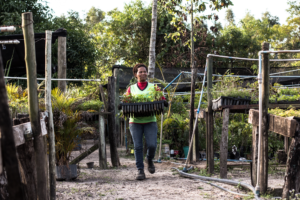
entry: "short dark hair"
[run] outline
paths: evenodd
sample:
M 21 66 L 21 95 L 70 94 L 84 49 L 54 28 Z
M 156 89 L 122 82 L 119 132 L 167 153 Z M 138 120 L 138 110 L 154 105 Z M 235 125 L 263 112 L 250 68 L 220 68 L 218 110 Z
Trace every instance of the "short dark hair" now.
M 136 64 L 133 68 L 133 75 L 137 74 L 138 70 L 138 68 L 143 67 L 145 67 L 147 72 L 148 72 L 148 69 L 146 65 L 142 63 L 140 63 Z

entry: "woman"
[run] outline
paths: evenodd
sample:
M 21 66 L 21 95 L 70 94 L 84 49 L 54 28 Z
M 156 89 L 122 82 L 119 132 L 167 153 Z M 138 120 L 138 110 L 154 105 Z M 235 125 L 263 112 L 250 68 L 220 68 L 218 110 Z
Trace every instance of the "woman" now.
M 135 180 L 144 180 L 145 178 L 143 158 L 143 135 L 144 133 L 147 146 L 147 158 L 148 170 L 151 174 L 155 173 L 155 167 L 153 163 L 153 157 L 154 159 L 157 143 L 157 129 L 156 116 L 138 117 L 130 117 L 129 124 L 130 131 L 133 139 L 135 154 L 136 161 L 136 165 L 138 169 L 138 173 Z M 154 87 L 158 90 L 160 90 L 158 87 L 151 83 L 148 83 L 147 80 L 148 70 L 145 64 L 139 63 L 134 66 L 133 71 L 134 76 L 137 80 L 136 84 L 130 86 L 127 91 L 127 94 L 137 95 L 138 94 L 148 94 L 150 90 Z M 164 96 L 162 100 L 165 100 Z M 167 101 L 165 104 L 167 105 Z

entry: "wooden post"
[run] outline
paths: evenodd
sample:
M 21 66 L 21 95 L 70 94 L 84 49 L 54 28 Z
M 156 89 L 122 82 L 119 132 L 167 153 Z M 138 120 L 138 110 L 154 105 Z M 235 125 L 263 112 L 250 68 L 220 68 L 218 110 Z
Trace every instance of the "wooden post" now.
M 258 152 L 258 143 L 259 127 L 253 125 L 252 130 L 252 172 L 251 183 L 252 181 L 252 186 L 255 187 L 257 182 L 257 168 Z
M 52 111 L 51 94 L 51 76 L 52 78 L 51 69 L 51 58 L 52 36 L 52 31 L 46 31 L 45 50 L 45 69 L 46 67 L 45 74 L 45 99 L 46 109 L 48 113 L 48 126 L 49 148 L 49 166 L 50 188 L 50 200 L 55 200 L 56 198 L 56 172 L 55 151 L 55 136 L 54 132 L 53 115 Z
M 8 185 L 7 189 L 9 194 L 9 199 L 25 199 L 22 186 L 20 174 L 18 164 L 17 155 L 17 151 L 15 145 L 12 127 L 12 123 L 10 117 L 7 94 L 5 85 L 4 74 L 4 69 L 1 49 L 0 47 L 0 122 L 1 140 L 1 144 L 3 163 L 5 164 L 5 168 L 7 177 Z
M 120 97 L 119 90 L 119 68 L 114 68 L 115 85 L 115 108 L 118 108 L 119 103 L 120 105 L 120 100 L 119 95 Z M 120 113 L 119 109 L 115 109 L 115 122 L 117 141 L 117 147 L 120 147 L 121 142 L 120 135 Z
M 107 103 L 103 89 L 103 87 L 100 83 L 99 87 L 101 98 L 104 104 L 104 108 L 105 112 L 108 112 L 108 107 Z
M 100 133 L 99 140 L 99 145 L 100 143 L 99 150 L 99 165 L 101 169 L 107 169 L 107 162 L 106 151 L 105 134 L 105 120 L 104 115 L 100 114 L 99 115 L 99 135 Z
M 37 85 L 36 64 L 35 45 L 33 23 L 33 17 L 31 11 L 26 13 L 22 13 L 22 26 L 24 38 L 25 56 L 25 60 L 27 75 L 28 97 L 28 105 L 30 113 L 30 119 L 32 131 L 34 139 L 34 147 L 36 155 L 37 184 L 37 199 L 47 199 L 46 186 L 47 179 L 46 172 L 46 165 L 45 160 L 46 154 L 44 146 L 44 140 L 41 133 L 40 118 L 39 110 L 38 106 Z
M 294 188 L 295 192 L 295 193 L 299 193 L 300 189 L 300 162 L 299 164 L 300 156 L 300 139 L 299 128 L 300 124 L 299 123 L 298 128 L 296 135 L 292 139 L 287 158 L 286 171 L 284 180 L 285 180 L 283 188 L 282 199 L 289 199 L 289 191 L 293 190 Z
M 207 153 L 208 167 L 208 171 L 209 173 L 213 173 L 214 171 L 214 160 L 213 141 L 213 119 L 212 100 L 211 90 L 212 88 L 212 77 L 213 63 L 213 59 L 214 58 L 211 57 L 207 58 L 207 60 L 208 65 L 207 66 L 207 99 L 208 105 L 207 120 L 206 124 L 207 122 Z
M 284 137 L 284 149 L 286 154 L 288 154 L 289 146 L 289 137 Z
M 58 78 L 61 79 L 66 79 L 67 64 L 66 47 L 67 49 L 66 42 L 66 37 L 59 36 L 58 39 Z M 65 92 L 66 88 L 66 81 L 58 81 L 58 88 L 63 92 Z
M 115 106 L 115 79 L 112 75 L 112 77 L 108 77 L 108 106 L 109 112 L 114 113 L 108 116 L 109 134 L 110 149 L 112 166 L 115 167 L 116 167 L 120 166 L 119 155 L 118 157 L 117 146 L 116 133 L 115 118 L 115 114 L 114 116 L 115 110 L 113 110 L 118 108 L 116 107 Z
M 224 109 L 223 110 L 223 119 L 222 132 L 222 136 L 220 144 L 220 178 L 228 179 L 227 178 L 227 164 L 228 146 L 228 131 L 229 119 L 230 109 L 228 108 Z
M 267 190 L 268 182 L 268 128 L 268 116 L 269 94 L 269 74 L 270 70 L 269 63 L 269 54 L 262 54 L 262 121 L 261 144 L 260 149 L 261 147 L 261 153 L 259 157 L 260 161 L 259 171 L 260 175 L 259 179 L 260 183 L 260 191 L 263 195 Z M 266 51 L 269 50 L 269 43 L 263 43 L 262 48 L 262 50 Z
M 199 136 L 198 125 L 198 121 L 193 120 L 195 121 L 196 124 L 197 122 L 195 133 L 193 140 L 193 151 L 192 156 L 193 154 L 193 159 L 191 159 L 195 162 L 199 161 L 200 156 L 199 153 Z
M 124 119 L 122 118 L 120 118 L 120 145 L 123 146 L 124 146 Z
M 192 74 L 191 79 L 191 91 L 190 104 L 189 121 L 189 142 L 191 142 L 193 131 L 194 123 L 194 108 L 195 90 L 195 82 L 197 73 L 197 69 L 195 67 L 193 63 L 191 65 Z M 192 159 L 193 161 L 194 144 L 191 145 L 192 150 L 190 151 L 189 158 L 187 158 L 188 162 L 189 163 Z M 194 136 L 193 140 L 196 138 Z M 192 56 L 193 57 L 193 53 Z M 193 58 L 192 59 L 193 62 Z M 193 141 L 192 142 L 194 143 Z

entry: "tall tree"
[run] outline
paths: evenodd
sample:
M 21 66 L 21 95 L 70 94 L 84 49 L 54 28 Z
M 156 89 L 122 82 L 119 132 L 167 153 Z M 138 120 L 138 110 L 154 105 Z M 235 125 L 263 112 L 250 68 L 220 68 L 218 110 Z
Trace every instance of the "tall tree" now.
M 226 12 L 225 18 L 229 25 L 234 25 L 235 21 L 234 17 L 235 17 L 233 12 L 232 9 L 227 9 Z
M 155 68 L 155 51 L 156 37 L 157 19 L 157 0 L 153 0 L 152 11 L 151 35 L 150 41 L 149 54 L 149 79 L 154 78 Z
M 92 25 L 96 25 L 94 24 L 101 22 L 105 17 L 105 12 L 100 9 L 98 9 L 93 6 L 88 12 L 86 17 L 85 20 L 88 24 Z

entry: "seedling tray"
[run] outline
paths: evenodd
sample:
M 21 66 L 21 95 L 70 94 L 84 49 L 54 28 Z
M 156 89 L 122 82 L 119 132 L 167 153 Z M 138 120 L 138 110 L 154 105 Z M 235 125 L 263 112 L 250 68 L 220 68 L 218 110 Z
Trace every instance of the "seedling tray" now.
M 164 101 L 156 101 L 152 102 L 134 103 L 121 103 L 119 107 L 120 108 L 121 108 L 125 117 L 143 117 L 156 115 L 162 113 L 164 109 Z
M 222 96 L 217 99 L 213 100 L 212 101 L 212 109 L 215 110 L 216 110 L 223 106 L 234 105 L 249 105 L 251 101 L 251 98 L 249 97 L 244 98 L 234 97 L 228 97 Z

